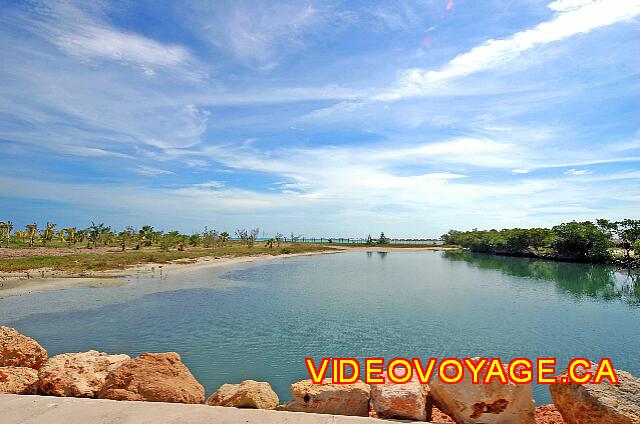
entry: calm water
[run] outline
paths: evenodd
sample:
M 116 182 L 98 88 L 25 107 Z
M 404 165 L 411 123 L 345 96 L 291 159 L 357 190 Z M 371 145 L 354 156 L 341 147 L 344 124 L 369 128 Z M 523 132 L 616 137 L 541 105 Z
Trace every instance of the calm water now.
M 221 384 L 250 378 L 271 382 L 283 401 L 289 397 L 288 384 L 307 377 L 303 361 L 306 356 L 378 356 L 391 357 L 498 356 L 502 358 L 557 356 L 563 366 L 571 356 L 611 357 L 615 366 L 640 376 L 640 283 L 639 278 L 604 267 L 456 253 L 428 252 L 406 252 L 378 253 L 354 252 L 338 254 L 291 258 L 241 266 L 183 271 L 164 276 L 140 277 L 117 287 L 84 288 L 0 298 L 0 323 L 12 326 L 40 341 L 51 354 L 92 349 L 135 355 L 145 351 L 178 351 L 209 394 Z M 550 401 L 546 386 L 534 388 L 537 402 Z

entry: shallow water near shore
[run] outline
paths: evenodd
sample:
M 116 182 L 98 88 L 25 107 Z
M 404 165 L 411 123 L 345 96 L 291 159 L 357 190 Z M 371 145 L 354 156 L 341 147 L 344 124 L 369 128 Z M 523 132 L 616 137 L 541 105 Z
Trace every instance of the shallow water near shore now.
M 640 376 L 640 282 L 638 276 L 607 267 L 452 252 L 392 252 L 357 252 L 289 258 L 279 260 L 131 278 L 126 284 L 104 287 L 84 287 L 0 298 L 0 324 L 12 326 L 37 340 L 52 354 L 92 349 L 134 355 L 147 351 L 177 351 L 209 394 L 220 385 L 248 379 L 270 381 L 283 401 L 289 398 L 289 384 L 308 377 L 304 364 L 304 357 L 345 356 L 363 358 L 368 356 L 397 357 L 497 356 L 506 361 L 514 357 L 557 357 L 561 368 L 572 357 L 610 357 L 616 367 Z M 547 386 L 535 386 L 534 392 L 537 403 L 550 402 Z

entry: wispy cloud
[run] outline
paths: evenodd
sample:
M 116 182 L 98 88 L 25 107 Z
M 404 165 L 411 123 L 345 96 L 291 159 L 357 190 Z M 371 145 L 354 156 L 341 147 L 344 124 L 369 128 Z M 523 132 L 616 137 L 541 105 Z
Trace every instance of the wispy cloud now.
M 573 176 L 580 175 L 586 175 L 591 173 L 591 171 L 584 169 L 570 169 L 564 172 L 565 175 L 575 175 Z
M 79 5 L 69 2 L 48 2 L 38 5 L 37 13 L 28 17 L 23 16 L 19 17 L 35 28 L 52 43 L 67 54 L 81 60 L 92 61 L 105 61 L 136 66 L 144 74 L 148 76 L 155 75 L 157 69 L 179 70 L 184 73 L 188 73 L 187 67 L 196 62 L 188 48 L 175 44 L 165 44 L 140 34 L 115 28 L 105 20 L 102 3 Z
M 449 80 L 494 68 L 509 62 L 516 58 L 522 53 L 533 48 L 581 34 L 622 21 L 628 21 L 640 14 L 640 0 L 608 0 L 574 1 L 563 0 L 550 3 L 547 7 L 559 13 L 552 19 L 539 24 L 531 29 L 518 32 L 507 38 L 499 39 L 491 39 L 467 52 L 457 55 L 439 70 L 430 70 L 419 68 L 408 69 L 402 72 L 396 86 L 373 97 L 377 101 L 390 101 L 427 94 L 439 85 Z
M 143 165 L 139 165 L 141 166 L 138 166 L 134 169 L 138 174 L 148 176 L 170 175 L 174 174 L 174 172 L 150 166 Z
M 207 182 L 195 184 L 194 187 L 205 188 L 214 189 L 221 188 L 225 186 L 224 182 L 218 181 L 207 181 Z
M 327 17 L 320 8 L 310 3 L 301 5 L 270 1 L 247 2 L 243 1 L 209 3 L 205 2 L 188 2 L 189 19 L 199 27 L 201 38 L 223 51 L 229 53 L 238 60 L 247 64 L 256 65 L 264 72 L 270 71 L 278 66 L 278 59 L 282 53 L 299 49 L 304 45 L 307 32 L 323 23 Z

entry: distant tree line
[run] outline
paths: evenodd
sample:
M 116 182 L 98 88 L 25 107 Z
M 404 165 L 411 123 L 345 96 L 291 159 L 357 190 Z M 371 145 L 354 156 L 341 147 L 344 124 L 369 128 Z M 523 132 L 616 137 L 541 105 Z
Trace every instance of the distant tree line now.
M 590 221 L 564 223 L 550 228 L 534 228 L 524 229 L 520 228 L 464 231 L 451 230 L 440 238 L 447 244 L 456 245 L 469 249 L 469 251 L 519 256 L 531 256 L 583 262 L 603 263 L 612 262 L 618 263 L 622 262 L 637 265 L 640 260 L 640 220 L 627 219 L 615 222 L 600 218 L 595 223 Z
M 91 222 L 90 226 L 83 228 L 73 227 L 57 229 L 57 224 L 48 221 L 43 229 L 36 223 L 26 225 L 24 230 L 15 230 L 12 221 L 0 221 L 0 247 L 71 246 L 81 245 L 90 248 L 96 248 L 100 246 L 118 246 L 123 251 L 130 247 L 136 250 L 145 247 L 157 246 L 162 250 L 169 250 L 173 248 L 184 250 L 187 246 L 208 248 L 225 247 L 231 240 L 231 235 L 225 231 L 220 232 L 216 230 L 205 227 L 203 231 L 190 234 L 183 234 L 178 231 L 163 231 L 157 230 L 152 226 L 146 225 L 137 230 L 130 226 L 121 231 L 116 231 L 102 223 Z M 249 230 L 239 228 L 235 232 L 236 239 L 248 247 L 253 247 L 261 230 L 257 228 Z M 265 241 L 265 246 L 270 247 L 278 246 L 287 241 L 283 234 L 277 233 L 275 237 Z M 296 244 L 302 236 L 295 236 L 292 232 L 290 241 Z

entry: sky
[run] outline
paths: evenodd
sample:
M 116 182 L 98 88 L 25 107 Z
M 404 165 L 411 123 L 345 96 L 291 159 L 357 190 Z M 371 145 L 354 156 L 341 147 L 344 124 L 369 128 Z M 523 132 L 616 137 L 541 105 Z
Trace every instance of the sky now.
M 266 235 L 295 233 L 307 236 L 357 237 L 383 232 L 392 237 L 436 237 L 451 229 L 551 226 L 573 220 L 640 218 L 640 0 L 572 0 L 224 1 L 0 1 L 0 220 L 12 220 L 18 228 L 32 222 L 85 227 L 95 220 L 117 228 L 149 224 L 163 230 L 198 231 L 205 227 L 232 232 L 237 228 L 261 228 Z

